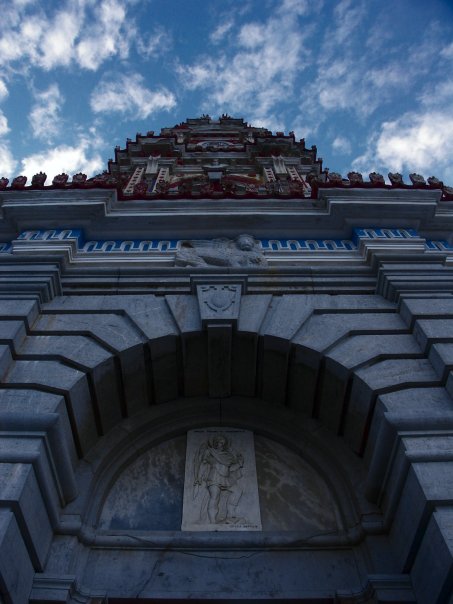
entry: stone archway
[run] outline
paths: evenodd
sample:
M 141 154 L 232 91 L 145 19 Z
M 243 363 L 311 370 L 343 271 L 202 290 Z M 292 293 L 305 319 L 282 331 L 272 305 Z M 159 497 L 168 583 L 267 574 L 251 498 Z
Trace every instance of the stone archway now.
M 289 296 L 246 295 L 242 297 L 236 329 L 232 333 L 230 363 L 232 396 L 258 397 L 282 413 L 287 409 L 301 420 L 312 418 L 343 439 L 362 460 L 368 497 L 379 505 L 383 515 L 369 519 L 368 529 L 386 532 L 394 555 L 391 585 L 411 593 L 408 576 L 412 571 L 418 596 L 423 599 L 430 581 L 417 576 L 417 570 L 425 561 L 425 534 L 437 532 L 441 538 L 450 510 L 436 507 L 445 500 L 442 493 L 430 492 L 430 472 L 449 473 L 449 461 L 433 455 L 432 443 L 443 437 L 437 430 L 451 427 L 451 401 L 444 387 L 448 365 L 439 356 L 431 363 L 436 304 L 429 306 L 429 319 L 424 319 L 425 310 L 409 299 L 399 314 L 395 305 L 377 296 Z M 77 486 L 74 471 L 104 433 L 107 437 L 119 425 L 150 408 L 185 395 L 186 400 L 209 395 L 213 374 L 210 367 L 208 334 L 201 321 L 195 296 L 87 296 L 55 298 L 38 312 L 37 304 L 26 300 L 12 303 L 4 314 L 4 364 L 7 368 L 0 393 L 2 402 L 2 426 L 6 429 L 4 474 L 16 490 L 4 506 L 3 543 L 15 542 L 23 597 L 35 574 L 36 599 L 47 580 L 45 570 L 54 533 L 77 531 L 77 523 L 65 518 L 66 526 L 61 525 L 60 512 L 76 496 Z M 428 576 L 439 575 L 437 599 L 449 589 L 448 554 L 444 562 Z M 2 561 L 4 593 L 11 593 L 12 584 L 6 560 Z M 370 579 L 370 591 L 378 595 L 386 580 Z M 38 520 L 27 506 L 27 499 L 33 500 Z

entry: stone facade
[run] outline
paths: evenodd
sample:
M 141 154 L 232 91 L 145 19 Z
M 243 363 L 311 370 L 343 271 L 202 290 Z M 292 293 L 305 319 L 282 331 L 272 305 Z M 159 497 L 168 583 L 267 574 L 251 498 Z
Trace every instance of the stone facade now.
M 30 187 L 6 184 L 1 192 L 0 299 L 1 360 L 0 417 L 0 591 L 3 603 L 96 602 L 165 599 L 295 599 L 301 602 L 417 602 L 428 604 L 449 602 L 453 588 L 453 203 L 447 186 L 414 177 L 408 186 L 393 174 L 390 186 L 373 174 L 367 182 L 353 172 L 345 179 L 324 173 L 315 149 L 225 116 L 216 122 L 206 117 L 129 142 L 98 180 L 56 178 L 48 188 L 38 179 Z M 183 503 L 207 521 L 203 527 L 184 524 Z M 203 435 L 189 447 L 188 434 Z M 221 441 L 204 436 L 212 431 Z

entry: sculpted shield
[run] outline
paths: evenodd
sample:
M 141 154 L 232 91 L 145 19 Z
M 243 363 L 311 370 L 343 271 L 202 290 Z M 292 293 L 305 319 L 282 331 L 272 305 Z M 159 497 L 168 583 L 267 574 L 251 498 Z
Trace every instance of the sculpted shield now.
M 241 294 L 241 285 L 237 284 L 224 284 L 215 284 L 197 285 L 197 292 L 201 319 L 203 324 L 230 322 L 236 323 L 239 313 Z
M 234 303 L 236 295 L 236 289 L 234 286 L 224 285 L 218 286 L 204 286 L 203 290 L 208 293 L 204 303 L 212 310 L 217 311 L 224 312 Z

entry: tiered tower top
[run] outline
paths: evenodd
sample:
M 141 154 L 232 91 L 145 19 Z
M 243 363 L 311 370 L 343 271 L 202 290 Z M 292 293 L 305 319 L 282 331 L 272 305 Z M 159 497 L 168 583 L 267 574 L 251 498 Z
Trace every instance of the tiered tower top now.
M 274 134 L 264 128 L 251 126 L 242 120 L 223 115 L 216 121 L 204 115 L 196 119 L 189 119 L 171 128 L 163 128 L 158 136 L 152 131 L 145 135 L 137 134 L 135 141 L 128 139 L 125 149 L 115 148 L 115 161 L 109 161 L 108 172 L 123 184 L 122 191 L 124 197 L 138 197 L 179 196 L 190 197 L 209 196 L 220 197 L 224 195 L 253 196 L 282 195 L 309 196 L 310 188 L 306 180 L 306 176 L 314 177 L 320 174 L 322 161 L 316 158 L 316 147 L 306 148 L 304 140 L 296 141 L 293 131 L 286 135 L 281 131 Z
M 366 181 L 359 172 L 349 172 L 346 179 L 340 174 L 322 169 L 322 159 L 317 158 L 317 146 L 306 147 L 304 138 L 296 141 L 294 133 L 272 132 L 265 128 L 251 126 L 241 118 L 233 118 L 225 114 L 216 120 L 207 115 L 185 121 L 172 127 L 163 128 L 159 134 L 150 131 L 145 134 L 137 133 L 135 140 L 127 139 L 125 148 L 115 147 L 115 159 L 108 162 L 108 170 L 91 178 L 81 173 L 73 175 L 72 180 L 65 173 L 54 176 L 50 186 L 46 186 L 47 175 L 42 172 L 34 175 L 27 187 L 27 176 L 16 176 L 10 185 L 8 178 L 0 178 L 0 190 L 42 189 L 46 188 L 67 189 L 93 188 L 116 189 L 118 201 L 163 199 L 236 198 L 263 199 L 288 198 L 297 199 L 310 197 L 316 199 L 319 195 L 318 190 L 326 188 L 441 189 L 441 200 L 453 201 L 453 189 L 433 176 L 425 180 L 423 176 L 413 173 L 409 175 L 411 184 L 404 183 L 401 173 L 388 173 L 390 184 L 386 183 L 383 175 L 373 172 Z

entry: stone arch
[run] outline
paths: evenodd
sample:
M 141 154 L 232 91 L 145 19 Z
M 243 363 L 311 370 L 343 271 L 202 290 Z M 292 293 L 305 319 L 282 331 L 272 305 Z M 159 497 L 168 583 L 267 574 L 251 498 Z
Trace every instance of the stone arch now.
M 420 563 L 424 533 L 440 525 L 436 499 L 430 496 L 425 465 L 424 451 L 417 451 L 419 461 L 411 464 L 400 433 L 407 426 L 425 431 L 427 425 L 448 427 L 451 420 L 451 400 L 443 387 L 447 376 L 437 347 L 435 358 L 432 346 L 443 337 L 433 332 L 433 306 L 428 317 L 410 300 L 398 313 L 395 305 L 377 296 L 246 296 L 242 298 L 238 325 L 232 339 L 231 395 L 260 398 L 282 412 L 287 407 L 301 418 L 313 418 L 344 439 L 355 453 L 364 459 L 368 496 L 380 505 L 384 517 L 374 522 L 386 530 L 396 558 L 394 573 L 406 575 Z M 185 395 L 186 400 L 211 394 L 207 334 L 200 321 L 196 297 L 188 295 L 161 297 L 149 296 L 61 297 L 43 306 L 39 314 L 34 302 L 26 301 L 13 305 L 2 323 L 5 335 L 3 356 L 6 369 L 1 392 L 4 425 L 12 436 L 25 428 L 36 441 L 34 450 L 7 454 L 6 475 L 18 466 L 23 475 L 17 491 L 17 512 L 5 518 L 5 535 L 15 530 L 28 585 L 35 571 L 44 572 L 53 533 L 59 530 L 59 510 L 76 494 L 72 468 L 92 451 L 101 434 L 110 434 L 126 417 L 135 417 L 151 406 Z M 417 490 L 419 512 L 408 520 L 404 529 L 394 528 L 394 518 L 404 513 L 407 498 Z M 21 502 L 25 488 L 41 504 L 42 525 L 38 528 Z M 38 435 L 44 428 L 48 450 L 44 451 Z M 439 461 L 436 467 L 447 473 L 445 462 Z M 430 405 L 419 404 L 421 394 Z

